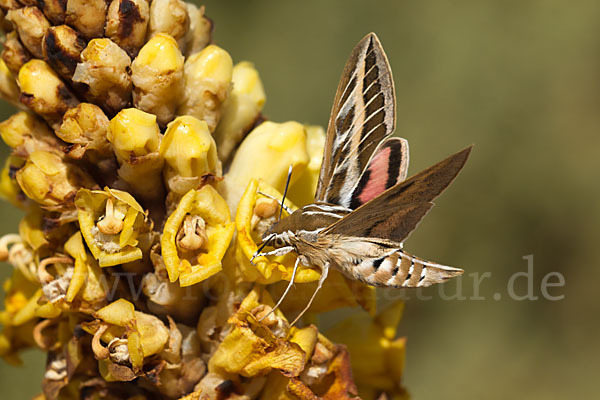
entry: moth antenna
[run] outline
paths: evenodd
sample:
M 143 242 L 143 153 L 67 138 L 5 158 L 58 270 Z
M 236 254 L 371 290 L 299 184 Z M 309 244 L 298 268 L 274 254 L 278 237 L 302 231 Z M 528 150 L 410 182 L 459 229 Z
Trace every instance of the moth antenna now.
M 279 216 L 278 221 L 281 220 L 283 209 L 284 208 L 283 206 L 287 193 L 291 177 L 292 171 L 292 165 L 290 165 L 288 172 L 288 174 L 284 191 L 283 197 L 281 203 Z
M 323 268 L 321 276 L 318 282 L 318 283 L 317 287 L 307 305 L 302 311 L 294 320 L 291 324 L 290 327 L 294 325 L 304 314 L 310 307 L 317 294 L 320 290 L 323 284 L 323 283 L 327 277 L 329 268 L 329 263 L 327 263 Z
M 288 214 L 290 214 L 294 211 L 289 207 L 287 206 L 278 199 L 266 193 L 259 191 L 257 193 L 272 200 L 275 200 Z
M 284 292 L 276 304 L 269 313 L 268 313 L 259 320 L 259 322 L 263 320 L 274 312 L 280 305 L 284 299 L 286 297 L 294 282 L 297 270 L 299 263 L 300 259 L 299 256 L 296 260 L 293 270 L 292 276 L 288 285 Z

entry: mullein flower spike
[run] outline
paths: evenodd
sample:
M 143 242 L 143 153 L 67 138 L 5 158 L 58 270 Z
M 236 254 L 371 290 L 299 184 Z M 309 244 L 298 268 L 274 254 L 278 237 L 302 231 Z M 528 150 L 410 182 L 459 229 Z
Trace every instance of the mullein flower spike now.
M 20 364 L 20 351 L 36 346 L 49 355 L 38 400 L 109 398 L 134 400 L 150 398 L 208 400 L 230 398 L 251 400 L 340 399 L 405 399 L 407 395 L 400 382 L 404 366 L 405 341 L 395 337 L 402 306 L 395 304 L 376 315 L 375 290 L 332 270 L 306 317 L 295 327 L 287 317 L 299 315 L 323 275 L 318 267 L 303 265 L 294 253 L 254 256 L 265 234 L 275 222 L 313 201 L 325 146 L 325 130 L 317 126 L 267 121 L 262 112 L 267 98 L 259 72 L 251 62 L 238 60 L 212 41 L 213 22 L 205 15 L 205 8 L 180 0 L 1 0 L 0 27 L 5 35 L 0 60 L 0 96 L 20 109 L 0 124 L 0 135 L 11 152 L 0 172 L 0 196 L 25 212 L 16 233 L 0 237 L 0 260 L 14 267 L 10 278 L 4 282 L 4 306 L 0 314 L 0 357 L 12 364 Z M 318 327 L 318 313 L 359 305 L 364 310 L 332 327 L 325 337 Z M 286 198 L 282 200 L 290 167 L 292 171 Z M 293 295 L 276 304 L 288 287 Z M 273 243 L 264 243 L 266 253 Z

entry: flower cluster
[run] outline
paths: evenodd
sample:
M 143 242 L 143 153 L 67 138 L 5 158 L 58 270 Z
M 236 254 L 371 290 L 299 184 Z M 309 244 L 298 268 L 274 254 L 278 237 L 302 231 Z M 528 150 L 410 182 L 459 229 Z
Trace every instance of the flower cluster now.
M 296 255 L 251 259 L 263 234 L 276 219 L 289 165 L 293 170 L 287 205 L 292 210 L 311 201 L 316 188 L 325 139 L 324 129 L 295 122 L 278 123 L 266 121 L 261 112 L 266 98 L 258 72 L 250 62 L 234 63 L 227 51 L 212 43 L 212 23 L 200 8 L 180 0 L 45 1 L 1 0 L 0 26 L 5 32 L 0 62 L 0 96 L 22 110 L 0 124 L 0 136 L 12 150 L 0 175 L 0 195 L 25 213 L 17 233 L 0 238 L 0 258 L 15 267 L 5 286 L 4 310 L 0 314 L 0 356 L 9 363 L 20 364 L 19 351 L 34 346 L 48 353 L 40 399 L 180 399 L 356 399 L 398 399 L 408 397 L 400 384 L 404 360 L 404 339 L 395 339 L 402 304 L 393 304 L 376 315 L 375 290 L 332 271 L 312 308 L 299 326 L 291 326 L 286 316 L 299 312 L 307 303 L 321 274 L 317 268 L 299 267 L 294 294 L 273 312 L 274 303 L 291 278 Z M 316 326 L 316 314 L 342 307 L 364 308 L 323 335 Z

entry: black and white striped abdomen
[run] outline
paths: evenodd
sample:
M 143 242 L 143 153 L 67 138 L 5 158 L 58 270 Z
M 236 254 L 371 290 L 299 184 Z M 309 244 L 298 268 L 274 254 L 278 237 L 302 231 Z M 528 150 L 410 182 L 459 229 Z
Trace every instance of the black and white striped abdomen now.
M 436 283 L 442 282 L 448 279 L 462 274 L 463 270 L 427 261 L 411 255 L 400 249 L 398 249 L 379 258 L 367 258 L 360 260 L 355 260 L 354 266 L 347 266 L 345 272 L 350 274 L 355 278 L 367 284 L 379 287 L 393 287 L 397 288 L 408 287 L 426 287 Z

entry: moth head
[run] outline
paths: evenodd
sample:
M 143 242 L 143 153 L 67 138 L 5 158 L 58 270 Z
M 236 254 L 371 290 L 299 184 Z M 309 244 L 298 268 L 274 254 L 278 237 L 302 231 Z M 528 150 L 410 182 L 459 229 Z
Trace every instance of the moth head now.
M 286 246 L 287 242 L 286 244 L 287 234 L 285 233 L 276 233 L 268 231 L 262 237 L 263 246 L 268 245 L 277 248 Z
M 287 217 L 273 223 L 265 233 L 264 233 L 262 237 L 263 243 L 267 238 L 271 237 L 270 240 L 273 240 L 276 236 L 280 236 L 288 231 L 295 232 L 299 223 L 301 218 L 302 209 L 297 210 Z

